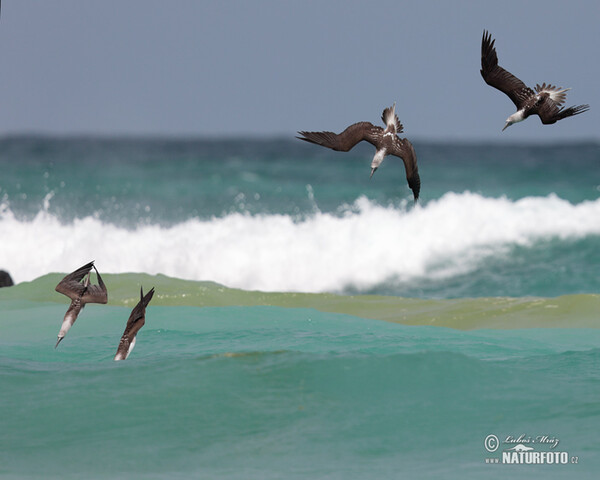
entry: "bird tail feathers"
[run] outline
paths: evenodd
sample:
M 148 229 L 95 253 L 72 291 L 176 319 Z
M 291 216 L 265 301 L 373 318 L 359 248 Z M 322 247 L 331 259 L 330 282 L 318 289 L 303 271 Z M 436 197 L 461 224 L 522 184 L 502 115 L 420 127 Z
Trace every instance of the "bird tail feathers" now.
M 550 84 L 546 85 L 544 82 L 542 85 L 536 84 L 535 89 L 537 93 L 547 93 L 551 99 L 558 105 L 562 105 L 566 100 L 566 93 L 570 88 L 563 89 L 562 87 L 557 87 Z
M 396 135 L 403 132 L 403 126 L 400 122 L 395 112 L 395 102 L 393 106 L 385 108 L 382 114 L 382 120 L 387 127 L 395 127 L 396 131 Z

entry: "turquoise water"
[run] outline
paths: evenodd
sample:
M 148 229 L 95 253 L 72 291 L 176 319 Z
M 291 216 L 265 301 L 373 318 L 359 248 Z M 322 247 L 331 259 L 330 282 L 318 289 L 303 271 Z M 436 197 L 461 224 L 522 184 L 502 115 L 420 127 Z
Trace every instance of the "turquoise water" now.
M 16 137 L 0 139 L 0 267 L 9 271 L 18 285 L 0 291 L 0 479 L 62 478 L 355 479 L 408 478 L 596 478 L 600 462 L 600 446 L 595 427 L 600 419 L 600 332 L 598 325 L 600 294 L 600 146 L 591 143 L 556 146 L 443 145 L 415 142 L 422 182 L 421 203 L 413 205 L 401 165 L 389 158 L 369 181 L 370 148 L 343 155 L 288 140 L 154 140 Z M 69 300 L 53 290 L 64 274 L 94 259 L 108 286 L 109 305 L 88 305 L 59 347 L 53 348 Z M 511 465 L 487 464 L 515 445 L 503 439 L 554 436 L 560 441 L 554 450 L 541 442 L 525 444 L 538 452 L 568 452 L 567 465 Z M 112 360 L 140 286 L 157 288 L 133 352 L 125 363 Z M 500 439 L 499 450 L 488 453 L 483 442 L 492 433 Z
M 465 332 L 447 328 L 406 326 L 307 309 L 271 307 L 148 307 L 146 327 L 138 335 L 138 344 L 127 362 L 111 362 L 129 309 L 89 305 L 57 351 L 52 348 L 58 325 L 45 317 L 60 318 L 65 306 L 27 302 L 11 306 L 14 321 L 4 325 L 0 366 L 3 387 L 1 461 L 2 478 L 365 478 L 432 478 L 506 478 L 506 468 L 515 476 L 544 472 L 550 478 L 592 478 L 600 464 L 599 442 L 593 427 L 600 415 L 597 400 L 600 390 L 599 330 L 593 329 L 478 330 Z M 487 435 L 552 435 L 560 438 L 560 449 L 580 458 L 579 465 L 539 466 L 486 465 L 483 441 Z

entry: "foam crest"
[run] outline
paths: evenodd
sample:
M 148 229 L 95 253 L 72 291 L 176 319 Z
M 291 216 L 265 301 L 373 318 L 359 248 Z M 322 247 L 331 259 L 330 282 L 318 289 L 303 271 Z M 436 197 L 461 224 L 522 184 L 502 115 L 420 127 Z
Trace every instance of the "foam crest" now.
M 251 215 L 236 213 L 219 218 L 189 220 L 169 228 L 146 224 L 131 231 L 88 217 L 64 225 L 46 211 L 42 211 L 31 221 L 19 221 L 6 206 L 0 209 L 0 267 L 8 270 L 17 282 L 28 281 L 50 272 L 67 272 L 94 258 L 101 272 L 123 273 L 132 272 L 160 273 L 184 279 L 214 281 L 228 286 L 252 290 L 321 292 L 340 290 L 348 286 L 367 289 L 391 279 L 443 278 L 468 272 L 487 257 L 500 254 L 513 245 L 529 246 L 540 240 L 551 238 L 567 239 L 600 234 L 600 200 L 572 204 L 553 195 L 512 201 L 506 198 L 488 198 L 478 194 L 467 192 L 448 194 L 423 206 L 410 208 L 378 206 L 362 196 L 337 215 L 317 211 L 299 222 L 286 215 Z

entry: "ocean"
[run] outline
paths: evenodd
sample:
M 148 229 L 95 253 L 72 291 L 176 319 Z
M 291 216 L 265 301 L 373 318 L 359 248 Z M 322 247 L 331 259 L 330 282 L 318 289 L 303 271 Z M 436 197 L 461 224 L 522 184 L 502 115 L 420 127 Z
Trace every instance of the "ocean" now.
M 595 478 L 600 467 L 600 329 L 600 143 L 548 144 L 414 142 L 422 184 L 420 201 L 414 204 L 401 161 L 389 156 L 370 180 L 371 146 L 361 146 L 342 154 L 292 139 L 184 139 L 12 136 L 0 138 L 0 268 L 9 272 L 17 285 L 0 290 L 0 479 L 254 479 L 531 478 Z M 87 305 L 59 347 L 53 348 L 69 300 L 53 290 L 60 278 L 93 259 L 108 288 L 108 305 Z M 130 357 L 121 363 L 112 360 L 140 287 L 157 289 Z

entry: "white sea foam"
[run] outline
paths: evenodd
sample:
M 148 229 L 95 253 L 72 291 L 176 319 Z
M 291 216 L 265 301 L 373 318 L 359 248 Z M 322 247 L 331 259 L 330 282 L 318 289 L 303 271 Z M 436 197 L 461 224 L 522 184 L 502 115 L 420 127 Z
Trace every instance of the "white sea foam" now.
M 348 286 L 364 289 L 392 279 L 409 280 L 420 277 L 441 278 L 468 272 L 485 258 L 502 252 L 512 245 L 533 245 L 537 240 L 555 237 L 574 238 L 600 234 L 600 199 L 574 205 L 555 196 L 525 198 L 517 201 L 501 198 L 487 198 L 475 193 L 448 194 L 423 206 L 407 209 L 379 206 L 361 197 L 341 215 L 316 212 L 300 222 L 283 215 L 246 215 L 238 213 L 208 220 L 192 219 L 169 228 L 149 225 L 128 230 L 88 217 L 65 225 L 43 210 L 31 221 L 18 221 L 7 207 L 0 209 L 0 267 L 9 271 L 17 282 L 28 281 L 49 272 L 67 272 L 94 258 L 101 272 L 135 272 L 160 273 L 185 279 L 208 280 L 239 288 L 274 291 L 336 291 Z

